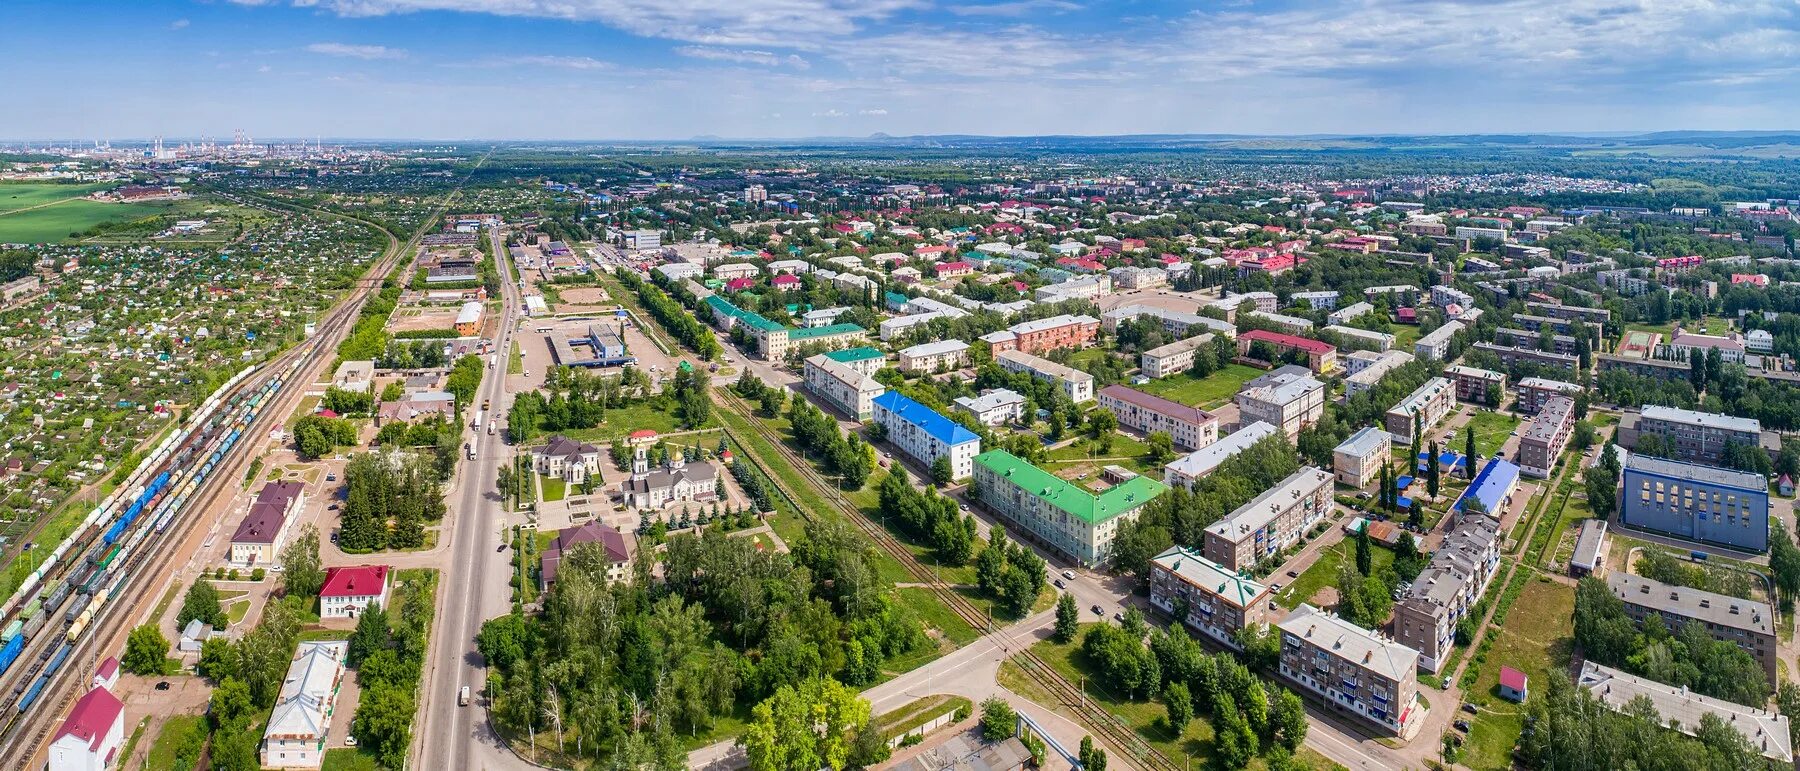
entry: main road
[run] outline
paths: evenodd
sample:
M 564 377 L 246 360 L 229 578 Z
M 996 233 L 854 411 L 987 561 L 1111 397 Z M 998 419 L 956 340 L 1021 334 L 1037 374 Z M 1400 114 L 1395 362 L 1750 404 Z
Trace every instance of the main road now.
M 492 732 L 480 701 L 486 671 L 475 648 L 475 637 L 484 621 L 509 611 L 509 554 L 501 548 L 503 534 L 509 526 L 495 483 L 500 463 L 510 463 L 513 455 L 502 430 L 487 431 L 511 405 L 506 383 L 511 346 L 521 315 L 521 299 L 509 262 L 510 256 L 498 229 L 489 229 L 489 238 L 501 283 L 499 324 L 487 336 L 493 344 L 493 367 L 487 371 L 477 397 L 491 404 L 482 426 L 470 435 L 477 457 L 463 460 L 449 496 L 451 506 L 441 538 L 447 538 L 450 561 L 440 573 L 437 618 L 425 674 L 424 728 L 415 739 L 414 766 L 435 771 L 512 767 L 520 764 Z M 469 706 L 459 706 L 459 691 L 466 685 L 472 693 Z

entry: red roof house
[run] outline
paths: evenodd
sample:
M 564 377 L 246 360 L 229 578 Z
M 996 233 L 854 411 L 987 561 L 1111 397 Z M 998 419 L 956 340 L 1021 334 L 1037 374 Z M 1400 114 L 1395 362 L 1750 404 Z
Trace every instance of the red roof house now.
M 105 768 L 113 765 L 124 738 L 123 703 L 105 688 L 93 688 L 78 700 L 73 709 L 56 734 L 50 747 L 49 768 Z
M 390 588 L 390 569 L 386 564 L 329 568 L 324 586 L 320 592 L 320 618 L 353 618 L 373 603 L 386 607 Z
M 1499 686 L 1499 695 L 1503 698 L 1519 703 L 1525 702 L 1528 695 L 1528 678 L 1523 672 L 1509 667 L 1503 666 L 1500 671 Z

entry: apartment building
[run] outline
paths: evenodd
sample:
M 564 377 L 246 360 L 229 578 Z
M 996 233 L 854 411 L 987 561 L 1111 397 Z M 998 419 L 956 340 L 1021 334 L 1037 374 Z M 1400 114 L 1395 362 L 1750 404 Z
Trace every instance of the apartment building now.
M 825 354 L 818 354 L 804 360 L 804 381 L 808 389 L 841 413 L 852 416 L 859 421 L 868 421 L 873 415 L 873 400 L 887 390 L 884 386 L 851 366 L 838 361 Z
M 1346 396 L 1354 396 L 1372 388 L 1379 383 L 1381 379 L 1394 370 L 1414 361 L 1415 357 L 1407 352 L 1395 350 L 1378 353 L 1363 351 L 1354 352 L 1346 357 L 1350 374 L 1344 381 Z
M 1140 367 L 1143 375 L 1153 379 L 1165 377 L 1186 372 L 1192 368 L 1198 351 L 1205 347 L 1212 345 L 1217 336 L 1211 332 L 1198 335 L 1154 348 L 1140 353 Z
M 1750 654 L 1763 667 L 1768 684 L 1778 683 L 1778 646 L 1772 609 L 1768 604 L 1721 594 L 1667 584 L 1623 571 L 1612 571 L 1604 578 L 1610 590 L 1623 604 L 1628 615 L 1640 625 L 1651 615 L 1661 616 L 1665 627 L 1674 633 L 1690 621 L 1698 622 L 1713 639 L 1732 642 Z
M 1445 360 L 1454 336 L 1466 328 L 1461 321 L 1450 320 L 1415 341 L 1414 353 L 1417 357 Z
M 1196 331 L 1208 331 L 1218 334 L 1223 334 L 1230 338 L 1236 336 L 1236 327 L 1230 322 L 1205 316 L 1148 305 L 1134 304 L 1113 309 L 1102 314 L 1102 327 L 1110 333 L 1116 331 L 1118 325 L 1124 321 L 1147 317 L 1156 319 L 1167 334 L 1184 338 Z
M 1097 566 L 1107 561 L 1120 522 L 1135 519 L 1145 505 L 1167 490 L 1167 486 L 1148 477 L 1134 475 L 1098 493 L 1051 474 L 1003 450 L 993 450 L 974 457 L 974 480 L 982 505 L 1018 526 L 1014 533 L 1021 532 L 1082 565 Z
M 1147 434 L 1159 431 L 1169 434 L 1177 448 L 1193 450 L 1204 448 L 1217 440 L 1218 417 L 1196 407 L 1184 405 L 1121 385 L 1114 384 L 1101 389 L 1098 395 L 1099 406 L 1113 412 L 1121 426 Z
M 1626 411 L 1619 427 L 1619 443 L 1634 450 L 1640 438 L 1646 434 L 1661 437 L 1665 456 L 1678 460 L 1715 465 L 1722 463 L 1725 445 L 1733 443 L 1754 447 L 1763 447 L 1763 432 L 1759 420 L 1657 405 L 1646 405 L 1636 412 Z
M 1332 333 L 1338 336 L 1342 347 L 1349 349 L 1361 349 L 1385 352 L 1392 348 L 1396 339 L 1395 335 L 1340 325 L 1330 325 L 1323 328 L 1323 331 Z
M 1334 475 L 1337 483 L 1360 489 L 1364 488 L 1378 481 L 1381 469 L 1390 457 L 1392 444 L 1391 435 L 1381 428 L 1374 426 L 1365 426 L 1334 448 L 1333 457 Z
M 1296 365 L 1287 365 L 1249 381 L 1233 399 L 1240 409 L 1240 425 L 1248 425 L 1259 421 L 1268 423 L 1277 428 L 1293 443 L 1302 429 L 1317 422 L 1323 414 L 1326 388 L 1324 383 L 1311 377 L 1309 371 Z
M 1470 347 L 1474 350 L 1484 351 L 1494 354 L 1508 367 L 1521 363 L 1557 369 L 1573 374 L 1579 370 L 1579 358 L 1573 355 L 1540 351 L 1535 348 L 1499 345 L 1486 342 L 1477 342 Z
M 1255 319 L 1273 326 L 1278 330 L 1293 335 L 1302 335 L 1310 333 L 1317 325 L 1310 319 L 1257 310 L 1245 312 L 1245 318 Z
M 1260 421 L 1251 423 L 1205 447 L 1164 465 L 1164 483 L 1171 486 L 1178 485 L 1190 490 L 1198 480 L 1208 475 L 1226 460 L 1259 441 L 1277 434 L 1278 429 L 1269 423 Z
M 1436 285 L 1431 287 L 1430 298 L 1433 305 L 1446 308 L 1451 305 L 1459 305 L 1465 308 L 1474 305 L 1474 298 L 1466 292 L 1447 285 Z
M 957 368 L 963 366 L 968 360 L 969 344 L 959 340 L 943 340 L 912 346 L 898 352 L 898 368 L 905 372 L 924 372 L 928 373 Z
M 1437 377 L 1429 380 L 1385 413 L 1385 424 L 1388 432 L 1394 436 L 1394 441 L 1408 445 L 1412 444 L 1416 430 L 1421 436 L 1456 407 L 1455 387 L 1448 378 Z
M 1335 310 L 1328 314 L 1327 319 L 1328 323 L 1334 325 L 1344 325 L 1364 315 L 1374 312 L 1374 305 L 1364 301 L 1359 301 Z
M 1669 685 L 1598 664 L 1590 660 L 1584 661 L 1576 684 L 1591 693 L 1611 710 L 1629 713 L 1638 699 L 1647 700 L 1655 710 L 1662 724 L 1689 736 L 1697 736 L 1704 716 L 1713 715 L 1724 725 L 1741 734 L 1752 749 L 1781 769 L 1794 765 L 1789 717 L 1768 709 L 1742 705 L 1697 694 L 1687 688 Z
M 1546 401 L 1527 425 L 1520 440 L 1517 457 L 1521 471 L 1526 475 L 1538 478 L 1548 478 L 1556 461 L 1569 442 L 1575 421 L 1575 406 L 1573 400 L 1565 396 L 1555 396 Z
M 1769 522 L 1768 480 L 1763 475 L 1632 453 L 1624 460 L 1619 515 L 1621 524 L 1697 541 L 1719 544 L 1741 550 L 1757 552 L 1767 551 Z
M 1335 290 L 1323 290 L 1319 291 L 1295 292 L 1290 295 L 1290 302 L 1306 301 L 1311 309 L 1330 311 L 1336 309 L 1341 293 Z
M 1037 379 L 1058 384 L 1073 403 L 1080 404 L 1094 399 L 1094 377 L 1078 369 L 1057 363 L 1036 355 L 1016 350 L 1008 350 L 995 353 L 995 361 L 1001 368 L 1011 372 L 1023 372 Z
M 1325 517 L 1331 507 L 1332 474 L 1308 465 L 1207 528 L 1204 533 L 1203 554 L 1209 559 L 1232 570 L 1248 570 L 1263 560 L 1298 542 L 1301 536 Z
M 1535 415 L 1550 398 L 1556 396 L 1564 396 L 1572 399 L 1584 390 L 1581 386 L 1567 382 L 1535 377 L 1520 379 L 1516 386 L 1516 399 L 1513 405 L 1513 412 L 1522 415 Z
M 896 391 L 887 391 L 873 400 L 873 416 L 875 421 L 886 428 L 886 439 L 921 465 L 928 468 L 940 457 L 949 457 L 953 479 L 967 479 L 973 472 L 972 460 L 980 451 L 980 438 L 967 428 Z
M 996 354 L 1005 351 L 1017 351 L 1029 354 L 1034 354 L 1065 347 L 1082 348 L 1093 342 L 1099 330 L 1099 320 L 1089 316 L 1064 314 L 1057 316 L 1023 322 L 1014 325 L 1005 330 L 1005 335 L 996 334 L 984 336 Z
M 1182 546 L 1173 546 L 1156 556 L 1151 563 L 1150 603 L 1184 622 L 1189 627 L 1234 650 L 1242 650 L 1236 639 L 1237 633 L 1247 626 L 1265 624 L 1273 619 L 1271 601 L 1272 593 L 1268 587 L 1207 559 L 1199 553 Z
M 1008 388 L 985 389 L 976 397 L 963 396 L 954 400 L 953 407 L 973 415 L 981 424 L 991 427 L 999 426 L 1019 419 L 1023 416 L 1026 400 L 1024 396 Z
M 1446 368 L 1445 375 L 1453 379 L 1456 385 L 1456 398 L 1462 401 L 1483 404 L 1498 404 L 1504 400 L 1507 376 L 1503 373 L 1479 368 L 1460 365 L 1454 365 Z M 1489 392 L 1495 392 L 1499 395 L 1490 402 Z
M 1250 357 L 1252 348 L 1260 343 L 1269 346 L 1278 357 L 1292 351 L 1297 351 L 1306 355 L 1308 368 L 1314 373 L 1329 374 L 1337 368 L 1337 352 L 1335 347 L 1322 341 L 1262 330 L 1252 330 L 1237 336 L 1238 356 Z
M 1417 651 L 1419 668 L 1434 675 L 1443 667 L 1454 644 L 1455 628 L 1484 596 L 1499 564 L 1500 540 L 1498 520 L 1482 515 L 1464 515 L 1458 517 L 1424 571 L 1417 577 L 1395 606 L 1392 627 L 1397 641 Z
M 1276 624 L 1282 636 L 1279 670 L 1284 677 L 1322 698 L 1336 711 L 1358 716 L 1396 734 L 1403 732 L 1413 716 L 1417 695 L 1417 651 L 1305 603 Z

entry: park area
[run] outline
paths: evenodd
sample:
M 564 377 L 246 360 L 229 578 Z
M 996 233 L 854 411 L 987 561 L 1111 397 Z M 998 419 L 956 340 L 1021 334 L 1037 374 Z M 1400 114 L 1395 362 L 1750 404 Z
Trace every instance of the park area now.
M 1486 457 L 1493 457 L 1520 423 L 1520 419 L 1512 415 L 1479 408 L 1470 408 L 1474 410 L 1464 430 L 1474 432 L 1477 454 Z M 1464 444 L 1454 441 L 1451 446 L 1444 449 L 1460 451 L 1464 448 Z
M 1197 378 L 1187 374 L 1180 374 L 1154 380 L 1135 387 L 1139 390 L 1186 405 L 1213 409 L 1230 401 L 1243 387 L 1245 383 L 1263 374 L 1260 370 L 1240 364 L 1230 364 L 1203 378 Z
M 1511 751 L 1522 730 L 1527 707 L 1498 698 L 1498 684 L 1501 667 L 1510 667 L 1526 674 L 1531 694 L 1541 693 L 1552 670 L 1568 665 L 1572 651 L 1574 588 L 1542 577 L 1531 580 L 1511 608 L 1505 623 L 1496 625 L 1498 634 L 1491 648 L 1477 654 L 1471 665 L 1481 667 L 1479 680 L 1465 695 L 1468 702 L 1478 705 L 1480 712 L 1471 719 L 1471 729 L 1460 763 L 1480 771 L 1512 768 Z M 1497 579 L 1489 592 L 1502 590 Z

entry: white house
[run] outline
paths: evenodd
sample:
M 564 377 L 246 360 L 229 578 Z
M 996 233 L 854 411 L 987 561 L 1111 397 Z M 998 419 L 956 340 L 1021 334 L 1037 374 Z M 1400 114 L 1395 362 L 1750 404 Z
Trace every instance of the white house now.
M 570 484 L 580 485 L 591 475 L 598 475 L 601 451 L 593 445 L 560 436 L 552 436 L 545 446 L 534 449 L 531 455 L 534 470 L 540 474 L 559 478 Z
M 373 603 L 387 608 L 391 583 L 390 568 L 384 565 L 336 567 L 328 569 L 325 583 L 320 593 L 320 615 L 322 619 L 341 618 L 354 618 Z
M 79 699 L 51 742 L 47 771 L 101 771 L 116 765 L 125 759 L 116 757 L 124 741 L 124 714 L 122 702 L 107 689 L 95 687 Z
M 343 679 L 347 640 L 301 642 L 285 676 L 279 696 L 266 729 L 260 759 L 262 766 L 277 768 L 315 768 L 321 766 L 337 695 Z

